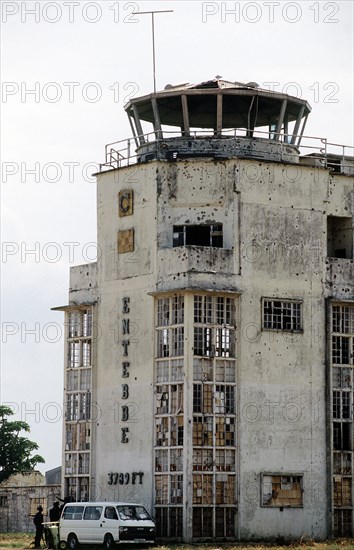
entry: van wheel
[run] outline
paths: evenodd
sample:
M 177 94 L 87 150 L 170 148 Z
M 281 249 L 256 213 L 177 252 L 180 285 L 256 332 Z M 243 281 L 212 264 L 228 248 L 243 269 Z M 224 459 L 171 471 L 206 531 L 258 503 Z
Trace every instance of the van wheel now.
M 76 535 L 72 534 L 71 533 L 68 537 L 67 541 L 67 545 L 66 545 L 68 550 L 76 550 L 78 547 L 78 541 Z
M 105 537 L 104 541 L 103 546 L 106 550 L 111 550 L 115 545 L 113 538 L 111 534 L 107 534 Z

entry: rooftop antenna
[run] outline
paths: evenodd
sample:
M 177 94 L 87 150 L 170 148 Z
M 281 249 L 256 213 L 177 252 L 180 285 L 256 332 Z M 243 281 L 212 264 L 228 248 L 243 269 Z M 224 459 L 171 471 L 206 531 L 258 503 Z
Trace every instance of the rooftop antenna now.
M 154 95 L 156 95 L 156 66 L 155 45 L 155 32 L 154 15 L 158 13 L 170 13 L 174 11 L 175 10 L 157 10 L 155 11 L 143 11 L 133 12 L 133 15 L 136 15 L 151 14 L 152 30 L 152 39 L 153 61 L 153 73 L 154 91 Z

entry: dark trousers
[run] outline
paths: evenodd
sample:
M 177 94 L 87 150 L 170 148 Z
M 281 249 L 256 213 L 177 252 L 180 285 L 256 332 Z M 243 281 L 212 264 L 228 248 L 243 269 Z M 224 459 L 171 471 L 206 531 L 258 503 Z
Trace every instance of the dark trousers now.
M 41 526 L 37 527 L 36 526 L 35 543 L 35 548 L 40 548 L 40 545 L 42 537 L 43 531 L 43 527 Z

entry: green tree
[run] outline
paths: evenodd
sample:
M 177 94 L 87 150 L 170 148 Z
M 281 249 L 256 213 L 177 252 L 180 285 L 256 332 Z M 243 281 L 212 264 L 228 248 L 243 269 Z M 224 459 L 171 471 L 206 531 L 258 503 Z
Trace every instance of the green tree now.
M 25 437 L 21 436 L 19 432 L 30 432 L 30 427 L 26 422 L 20 421 L 9 421 L 8 418 L 14 414 L 11 408 L 0 404 L 0 483 L 7 479 L 13 474 L 21 472 L 33 470 L 38 463 L 45 463 L 44 459 L 39 455 L 30 456 L 32 452 L 38 449 L 38 445 Z

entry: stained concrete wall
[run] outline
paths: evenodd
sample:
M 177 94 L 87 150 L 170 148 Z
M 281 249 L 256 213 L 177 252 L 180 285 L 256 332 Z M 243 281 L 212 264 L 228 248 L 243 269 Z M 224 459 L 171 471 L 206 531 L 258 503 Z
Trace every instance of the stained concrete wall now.
M 102 332 L 96 346 L 97 360 L 93 393 L 97 414 L 92 450 L 93 459 L 92 478 L 100 498 L 142 501 L 151 511 L 153 504 L 153 486 L 154 312 L 152 292 L 179 289 L 235 290 L 240 292 L 237 360 L 238 366 L 238 514 L 239 537 L 247 539 L 280 536 L 325 538 L 328 532 L 327 515 L 329 496 L 327 492 L 325 399 L 325 297 L 331 293 L 330 280 L 335 270 L 341 271 L 344 264 L 325 266 L 327 215 L 353 215 L 353 180 L 341 175 L 330 176 L 325 169 L 240 159 L 219 161 L 193 159 L 189 161 L 152 162 L 102 174 L 98 178 L 98 246 L 100 257 L 97 266 L 97 321 Z M 265 508 L 261 506 L 261 475 L 266 472 L 299 474 L 304 478 L 303 508 Z M 290 334 L 262 329 L 262 301 L 264 297 L 301 300 L 303 307 L 303 332 Z M 172 248 L 172 225 L 222 222 L 224 231 L 224 249 Z M 134 191 L 134 214 L 120 219 L 117 210 L 118 192 L 128 188 Z M 133 228 L 135 232 L 135 251 L 117 254 L 117 232 Z M 108 485 L 112 473 L 143 473 L 142 482 Z M 352 269 L 345 264 L 341 294 L 354 296 L 349 279 Z M 72 297 L 78 296 L 81 278 L 75 271 Z M 122 406 L 129 406 L 129 422 L 122 420 Z M 122 362 L 129 362 L 129 378 L 123 377 Z M 129 319 L 129 334 L 123 334 L 123 319 Z M 129 298 L 129 311 L 123 312 L 123 298 Z M 126 443 L 122 442 L 122 428 L 129 428 Z M 83 301 L 92 295 L 85 282 Z M 129 384 L 129 399 L 125 398 L 123 384 Z M 192 450 L 185 449 L 189 461 Z M 130 341 L 125 349 L 123 339 Z
M 0 501 L 2 504 L 0 507 L 0 532 L 35 532 L 33 521 L 34 514 L 31 516 L 31 502 L 35 499 L 44 499 L 44 521 L 49 521 L 49 510 L 55 501 L 60 497 L 61 489 L 60 484 L 50 485 L 45 485 L 45 476 L 38 471 L 32 471 L 14 475 L 4 482 L 0 484 Z

